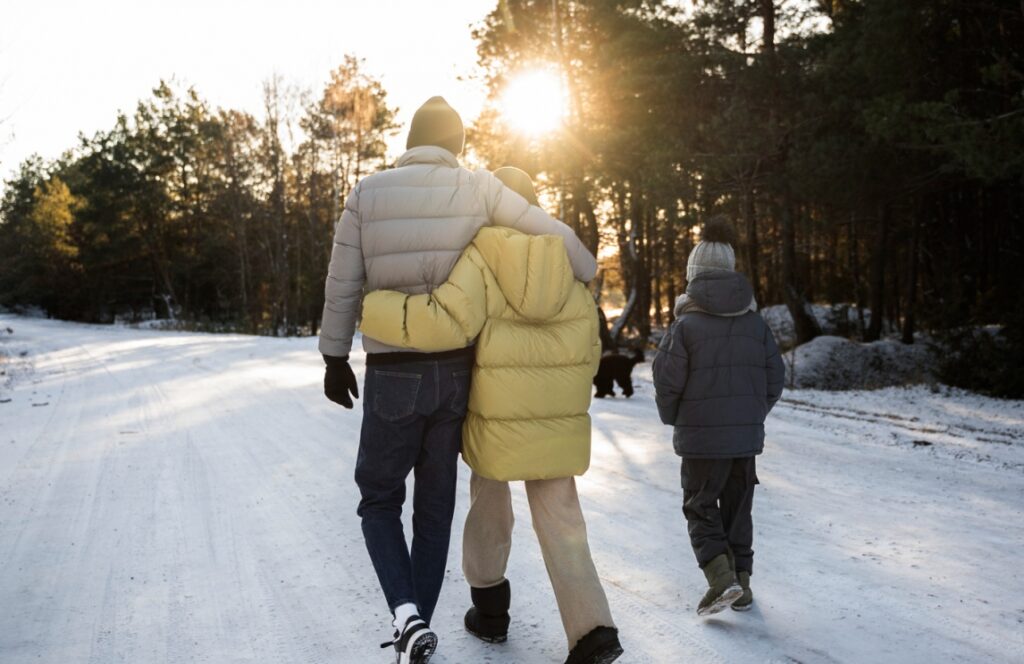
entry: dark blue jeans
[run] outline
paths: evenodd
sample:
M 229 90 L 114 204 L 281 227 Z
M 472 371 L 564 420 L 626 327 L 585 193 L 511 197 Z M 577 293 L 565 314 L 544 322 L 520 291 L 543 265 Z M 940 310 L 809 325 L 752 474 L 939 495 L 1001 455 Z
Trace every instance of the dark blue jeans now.
M 471 355 L 437 360 L 368 365 L 364 390 L 364 413 L 355 476 L 361 495 L 358 511 L 367 548 L 390 609 L 409 602 L 417 604 L 420 617 L 429 622 L 437 602 L 445 572 L 455 500 L 457 472 L 473 362 Z M 406 494 L 406 480 L 410 472 L 414 472 L 413 519 L 413 538 L 411 550 L 407 546 L 401 516 Z

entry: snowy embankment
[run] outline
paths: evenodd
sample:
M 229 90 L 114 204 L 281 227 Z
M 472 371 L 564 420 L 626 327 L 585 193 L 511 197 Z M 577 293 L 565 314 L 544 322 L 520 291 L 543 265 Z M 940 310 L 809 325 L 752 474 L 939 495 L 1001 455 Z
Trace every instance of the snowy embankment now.
M 853 332 L 858 323 L 856 309 L 846 305 L 826 306 L 813 303 L 807 307 L 821 328 L 823 335 L 795 348 L 796 335 L 792 317 L 785 305 L 776 305 L 764 308 L 761 314 L 772 330 L 786 363 L 787 385 L 805 389 L 842 390 L 869 390 L 895 386 L 933 384 L 938 360 L 928 338 L 921 336 L 913 345 L 905 345 L 894 339 L 888 338 L 869 343 L 855 342 L 843 335 Z
M 15 333 L 1 336 L 0 417 L 0 661 L 70 663 L 364 663 L 389 661 L 377 645 L 388 637 L 383 606 L 354 511 L 359 495 L 351 479 L 361 414 L 331 405 L 321 396 L 321 362 L 313 340 L 142 331 L 0 316 Z M 1024 517 L 1024 404 L 924 388 L 842 393 L 791 391 L 770 418 L 766 453 L 758 460 L 761 485 L 755 503 L 755 609 L 701 621 L 693 612 L 704 582 L 692 559 L 680 510 L 678 466 L 667 430 L 656 422 L 647 363 L 638 367 L 638 396 L 594 404 L 594 467 L 579 482 L 594 552 L 627 652 L 621 662 L 1013 662 L 1024 652 Z M 434 625 L 441 638 L 438 664 L 561 662 L 566 646 L 520 487 L 513 494 L 519 522 L 509 573 L 513 590 L 511 642 L 497 647 L 476 642 L 460 629 L 469 595 L 459 567 L 460 528 L 453 537 L 448 577 Z M 468 473 L 462 473 L 456 526 L 466 515 Z M 352 363 L 362 374 L 361 354 Z
M 864 343 L 833 336 L 820 336 L 783 354 L 786 367 L 786 384 L 805 389 L 840 390 L 866 390 L 897 386 L 933 384 L 936 361 L 934 353 L 924 342 L 906 345 L 892 339 Z

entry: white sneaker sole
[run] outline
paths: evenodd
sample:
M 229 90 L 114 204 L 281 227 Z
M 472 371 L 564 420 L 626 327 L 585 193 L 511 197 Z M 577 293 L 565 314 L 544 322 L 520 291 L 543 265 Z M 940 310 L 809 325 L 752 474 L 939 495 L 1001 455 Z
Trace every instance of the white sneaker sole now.
M 425 633 L 411 640 L 407 647 L 407 650 L 399 655 L 398 660 L 398 664 L 428 664 L 437 647 L 437 634 L 425 629 Z
M 737 584 L 733 584 L 723 592 L 716 601 L 702 609 L 699 608 L 697 612 L 699 616 L 710 616 L 721 612 L 730 607 L 732 603 L 741 597 L 743 593 L 742 588 Z

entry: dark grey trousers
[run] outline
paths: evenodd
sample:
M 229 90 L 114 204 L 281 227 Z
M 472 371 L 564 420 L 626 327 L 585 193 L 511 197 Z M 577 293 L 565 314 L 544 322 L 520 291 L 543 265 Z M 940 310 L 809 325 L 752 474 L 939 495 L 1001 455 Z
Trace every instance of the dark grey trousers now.
M 753 550 L 752 498 L 757 481 L 754 457 L 724 459 L 702 459 L 684 458 L 681 467 L 681 477 L 684 494 L 683 512 L 686 519 L 692 546 L 699 565 L 703 568 L 716 557 L 731 550 L 734 558 L 736 571 L 752 572 Z

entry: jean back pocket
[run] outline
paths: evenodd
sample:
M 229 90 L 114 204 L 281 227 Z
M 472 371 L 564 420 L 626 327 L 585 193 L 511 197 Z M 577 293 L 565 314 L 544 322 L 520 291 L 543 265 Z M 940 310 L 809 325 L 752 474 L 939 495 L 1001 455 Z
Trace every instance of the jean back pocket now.
M 452 398 L 450 404 L 451 410 L 464 414 L 467 409 L 468 405 L 472 371 L 468 369 L 451 372 L 454 386 Z
M 415 412 L 422 376 L 416 373 L 408 373 L 379 370 L 372 370 L 374 383 L 373 392 L 373 410 L 376 415 L 385 421 L 394 422 L 410 416 Z

